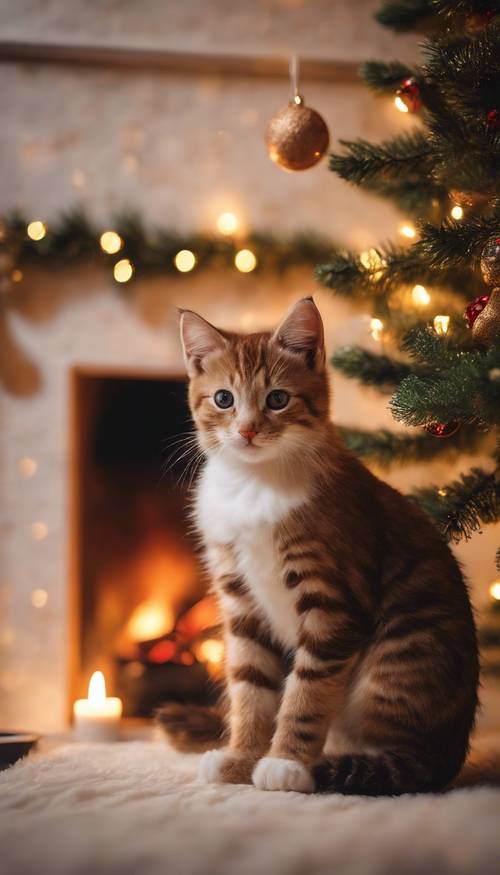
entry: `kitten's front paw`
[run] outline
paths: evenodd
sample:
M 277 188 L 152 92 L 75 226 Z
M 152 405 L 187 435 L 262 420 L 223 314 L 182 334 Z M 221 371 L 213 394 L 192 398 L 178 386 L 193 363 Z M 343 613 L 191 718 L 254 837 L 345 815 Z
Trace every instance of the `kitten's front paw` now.
M 288 759 L 269 756 L 261 759 L 254 770 L 252 778 L 255 787 L 262 790 L 272 790 L 295 791 L 305 793 L 313 793 L 315 788 L 314 781 L 310 770 L 300 762 Z
M 255 760 L 246 759 L 243 757 L 237 757 L 225 750 L 216 749 L 204 753 L 200 761 L 199 770 L 199 778 L 209 783 L 252 783 L 251 775 Z

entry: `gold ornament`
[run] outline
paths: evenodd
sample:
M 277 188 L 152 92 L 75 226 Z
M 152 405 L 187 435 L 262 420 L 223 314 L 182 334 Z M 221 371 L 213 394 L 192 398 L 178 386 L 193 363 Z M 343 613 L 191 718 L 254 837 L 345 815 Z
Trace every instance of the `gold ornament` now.
M 500 283 L 500 236 L 495 235 L 487 241 L 482 251 L 480 265 L 482 276 L 486 284 L 497 287 Z
M 326 152 L 329 142 L 328 128 L 319 113 L 307 106 L 298 92 L 298 63 L 295 57 L 290 62 L 290 73 L 292 88 L 292 101 L 272 118 L 268 125 L 265 138 L 269 156 L 274 163 L 289 171 L 298 171 L 307 169 L 315 165 Z
M 496 341 L 500 339 L 500 287 L 493 289 L 486 305 L 476 318 L 471 329 L 474 340 L 480 345 L 488 347 Z

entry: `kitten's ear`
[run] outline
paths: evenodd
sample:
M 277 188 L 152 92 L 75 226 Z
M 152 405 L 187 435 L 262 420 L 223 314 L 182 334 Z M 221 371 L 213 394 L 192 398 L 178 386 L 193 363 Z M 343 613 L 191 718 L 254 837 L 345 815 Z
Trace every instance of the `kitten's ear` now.
M 325 360 L 324 337 L 323 323 L 319 311 L 312 298 L 308 297 L 300 300 L 290 309 L 274 333 L 273 340 L 283 347 L 297 353 L 305 354 L 308 360 L 313 362 L 317 366 L 323 366 Z
M 225 349 L 227 345 L 226 339 L 218 330 L 202 317 L 192 311 L 186 310 L 179 310 L 180 316 L 180 331 L 185 363 L 189 374 L 197 373 L 200 369 L 200 364 L 204 357 L 212 352 Z

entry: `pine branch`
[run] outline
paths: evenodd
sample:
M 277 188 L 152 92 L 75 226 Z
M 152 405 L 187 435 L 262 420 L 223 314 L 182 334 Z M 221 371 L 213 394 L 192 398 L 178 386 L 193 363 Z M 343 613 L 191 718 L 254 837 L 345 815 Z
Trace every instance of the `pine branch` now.
M 377 12 L 375 16 L 379 23 L 397 32 L 406 32 L 417 28 L 425 22 L 434 12 L 433 7 L 432 0 L 400 0 L 400 2 L 388 2 Z
M 347 181 L 359 185 L 378 176 L 393 178 L 405 174 L 411 175 L 430 172 L 433 150 L 425 133 L 420 131 L 396 136 L 391 140 L 376 144 L 360 139 L 353 141 L 339 141 L 348 154 L 340 155 L 331 155 L 329 165 L 331 170 Z
M 422 47 L 424 62 L 422 72 L 426 79 L 430 79 L 436 84 L 441 84 L 445 87 L 458 82 L 464 87 L 470 89 L 477 88 L 480 82 L 487 80 L 496 80 L 500 72 L 500 52 L 499 48 L 500 30 L 500 24 L 492 22 L 482 33 L 473 37 L 462 37 L 453 41 L 426 41 Z M 457 5 L 454 1 L 452 6 L 456 9 Z
M 447 457 L 454 456 L 461 452 L 475 450 L 480 440 L 477 430 L 465 427 L 445 441 L 423 432 L 416 435 L 411 435 L 395 433 L 385 429 L 369 431 L 344 428 L 338 429 L 347 447 L 358 456 L 376 463 L 380 466 L 386 468 L 394 464 L 399 464 L 428 461 L 437 457 Z
M 500 224 L 500 215 L 495 215 L 490 218 L 472 217 L 459 221 L 446 220 L 440 227 L 428 224 L 422 229 L 420 240 L 416 243 L 415 247 L 424 260 L 428 260 L 433 267 L 444 270 L 453 267 L 457 268 L 470 265 L 477 266 L 481 252 L 488 239 L 497 231 Z
M 419 221 L 431 221 L 442 220 L 449 211 L 449 194 L 447 188 L 437 183 L 426 173 L 417 178 L 416 173 L 409 177 L 402 177 L 395 179 L 385 179 L 379 176 L 364 181 L 361 186 L 364 191 L 392 201 L 402 213 Z
M 408 425 L 427 425 L 434 422 L 445 423 L 475 423 L 486 429 L 500 422 L 500 380 L 495 377 L 500 366 L 500 343 L 492 345 L 486 353 L 478 350 L 458 351 L 449 342 L 441 343 L 442 338 L 432 338 L 432 331 L 415 332 L 404 345 L 405 351 L 411 352 L 418 361 L 432 366 L 434 374 L 422 377 L 412 374 L 403 379 L 390 402 L 390 406 L 395 419 Z
M 368 61 L 363 64 L 360 71 L 362 79 L 373 90 L 380 93 L 391 92 L 393 93 L 400 85 L 403 80 L 412 77 L 416 77 L 416 72 L 406 65 L 396 61 L 387 62 L 377 61 Z
M 497 522 L 500 518 L 500 490 L 498 481 L 495 473 L 488 473 L 479 468 L 473 468 L 469 474 L 464 474 L 457 480 L 441 488 L 431 487 L 417 490 L 413 495 L 421 507 L 434 521 L 449 541 L 459 542 L 464 537 L 467 541 L 473 533 L 481 530 L 481 525 Z
M 439 266 L 431 265 L 415 245 L 409 248 L 387 245 L 376 249 L 377 256 L 366 260 L 351 251 L 334 251 L 328 263 L 320 264 L 316 269 L 316 276 L 320 282 L 340 295 L 348 297 L 360 297 L 381 298 L 399 290 L 402 285 L 423 284 L 427 287 L 437 286 L 461 297 L 466 292 L 469 297 L 480 294 L 485 287 L 478 274 L 463 267 L 459 268 L 452 267 L 441 270 Z
M 336 351 L 331 360 L 333 367 L 348 377 L 358 379 L 362 384 L 394 389 L 406 376 L 412 373 L 412 368 L 403 362 L 394 360 L 384 355 L 377 355 L 359 347 L 345 346 Z

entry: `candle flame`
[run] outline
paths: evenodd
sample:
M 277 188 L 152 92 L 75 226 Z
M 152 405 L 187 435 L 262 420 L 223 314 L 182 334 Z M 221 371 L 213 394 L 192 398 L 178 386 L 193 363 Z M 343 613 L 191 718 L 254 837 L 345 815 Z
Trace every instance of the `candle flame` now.
M 106 698 L 106 688 L 104 674 L 100 671 L 95 671 L 90 678 L 88 690 L 88 700 L 94 704 L 94 705 L 103 703 Z

